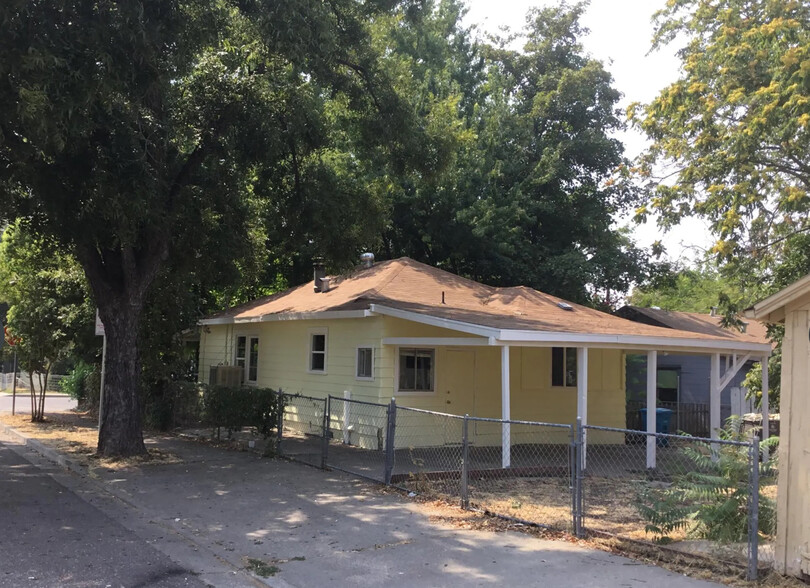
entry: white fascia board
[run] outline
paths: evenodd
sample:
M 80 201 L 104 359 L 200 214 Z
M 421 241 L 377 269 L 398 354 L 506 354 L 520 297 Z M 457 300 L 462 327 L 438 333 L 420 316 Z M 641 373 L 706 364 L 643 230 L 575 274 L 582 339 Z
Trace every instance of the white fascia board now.
M 327 311 L 311 312 L 289 313 L 276 313 L 263 315 L 257 319 L 244 322 L 270 322 L 296 320 L 317 320 L 340 319 L 363 318 L 372 315 L 366 310 L 352 310 L 350 311 Z
M 484 337 L 497 337 L 500 332 L 498 329 L 473 324 L 455 320 L 442 318 L 426 314 L 402 310 L 377 304 L 370 304 L 370 312 L 419 323 L 477 335 Z
M 407 346 L 423 346 L 427 347 L 444 346 L 489 346 L 489 338 L 473 337 L 466 338 L 462 337 L 455 338 L 447 337 L 392 337 L 382 339 L 382 345 Z
M 729 340 L 706 340 L 686 338 L 676 338 L 634 335 L 619 335 L 576 333 L 503 330 L 497 338 L 499 344 L 537 344 L 547 346 L 554 344 L 563 345 L 576 345 L 607 348 L 667 350 L 682 351 L 691 350 L 697 352 L 717 351 L 740 352 L 753 352 L 759 354 L 770 355 L 771 349 L 769 344 L 752 343 Z
M 222 317 L 220 318 L 203 319 L 199 320 L 197 324 L 202 326 L 209 325 L 219 325 L 234 324 L 234 317 Z
M 279 313 L 262 315 L 258 317 L 235 318 L 233 317 L 208 319 L 201 319 L 197 324 L 206 325 L 245 324 L 297 320 L 318 320 L 339 319 L 362 318 L 373 315 L 367 310 L 353 310 L 351 311 L 328 311 L 312 312 L 290 313 Z

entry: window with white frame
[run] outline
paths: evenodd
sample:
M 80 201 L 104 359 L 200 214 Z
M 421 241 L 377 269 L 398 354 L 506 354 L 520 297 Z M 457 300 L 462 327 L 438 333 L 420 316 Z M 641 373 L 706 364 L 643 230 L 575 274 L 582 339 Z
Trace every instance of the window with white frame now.
M 254 336 L 238 336 L 236 341 L 234 365 L 241 367 L 243 371 L 242 378 L 243 383 L 255 384 L 258 380 L 258 360 L 259 338 Z
M 327 334 L 326 330 L 314 330 L 310 332 L 309 356 L 308 361 L 308 369 L 310 372 L 325 373 L 327 368 Z
M 373 379 L 373 347 L 357 347 L 356 368 L 356 379 L 362 379 L 369 380 Z
M 572 348 L 552 347 L 552 386 L 567 387 L 577 387 L 577 348 Z
M 398 390 L 408 392 L 434 392 L 435 360 L 435 350 L 420 348 L 400 348 L 398 361 L 399 375 L 399 383 Z

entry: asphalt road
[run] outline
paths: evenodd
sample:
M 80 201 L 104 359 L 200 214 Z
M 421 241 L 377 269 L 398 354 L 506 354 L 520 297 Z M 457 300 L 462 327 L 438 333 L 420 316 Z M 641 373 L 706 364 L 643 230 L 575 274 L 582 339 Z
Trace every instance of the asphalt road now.
M 67 588 L 90 587 L 130 588 L 145 587 L 205 587 L 204 583 L 117 522 L 57 482 L 47 471 L 35 466 L 0 442 L 0 585 L 4 588 L 33 588 L 58 586 Z
M 45 410 L 46 414 L 50 412 L 60 412 L 70 410 L 76 407 L 76 401 L 65 395 L 46 395 L 45 404 Z M 20 413 L 30 414 L 30 393 L 26 390 L 18 390 L 16 399 L 15 412 Z M 12 395 L 9 393 L 8 395 L 0 394 L 0 412 L 11 412 L 12 408 Z

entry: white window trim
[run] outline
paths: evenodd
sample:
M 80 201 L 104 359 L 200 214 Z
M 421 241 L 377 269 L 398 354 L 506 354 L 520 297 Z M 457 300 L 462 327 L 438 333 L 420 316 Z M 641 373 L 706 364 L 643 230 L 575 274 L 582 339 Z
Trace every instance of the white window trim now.
M 437 389 L 437 375 L 438 353 L 436 347 L 432 347 L 414 345 L 396 346 L 394 390 L 397 396 L 401 395 L 408 396 L 435 396 Z M 432 391 L 419 391 L 399 390 L 400 374 L 400 351 L 402 348 L 411 349 L 420 349 L 433 351 L 433 357 L 434 361 L 432 377 Z
M 355 353 L 355 371 L 354 369 L 355 380 L 360 381 L 375 381 L 374 373 L 376 360 L 375 355 L 375 348 L 373 344 L 362 344 L 356 346 Z M 371 353 L 371 376 L 367 377 L 363 376 L 358 376 L 359 360 L 359 349 L 370 349 Z
M 257 370 L 256 374 L 257 378 L 256 381 L 249 381 L 250 357 L 250 346 L 251 340 L 255 339 L 260 342 L 260 338 L 258 334 L 248 334 L 238 333 L 234 335 L 233 348 L 233 365 L 237 366 L 237 358 L 238 340 L 241 336 L 246 338 L 245 357 L 244 376 L 243 385 L 258 386 L 259 372 L 258 373 L 259 359 L 257 356 L 256 366 Z
M 308 329 L 307 343 L 306 346 L 307 351 L 306 358 L 306 369 L 307 373 L 317 375 L 328 375 L 328 349 L 329 341 L 328 328 L 326 327 Z M 324 370 L 314 370 L 311 368 L 312 362 L 311 363 L 313 351 L 312 345 L 313 335 L 324 335 L 324 349 L 323 353 L 324 357 Z
M 549 348 L 550 356 L 550 368 L 549 372 L 550 382 L 550 388 L 555 389 L 578 390 L 578 386 L 577 382 L 572 385 L 567 384 L 567 375 L 566 371 L 567 361 L 568 349 L 574 350 L 575 356 L 578 362 L 578 357 L 576 353 L 576 347 L 569 347 L 557 345 Z M 553 350 L 555 347 L 563 349 L 563 385 L 555 385 L 553 381 L 554 361 Z M 578 380 L 579 375 L 578 368 L 575 372 L 575 378 Z

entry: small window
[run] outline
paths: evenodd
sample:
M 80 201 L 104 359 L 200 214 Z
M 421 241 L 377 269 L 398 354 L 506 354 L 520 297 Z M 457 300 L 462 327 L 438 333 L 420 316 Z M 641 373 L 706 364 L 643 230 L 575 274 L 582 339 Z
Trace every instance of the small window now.
M 357 350 L 357 356 L 356 377 L 359 379 L 373 379 L 373 349 L 370 347 L 359 347 Z
M 434 391 L 434 370 L 435 350 L 429 349 L 401 348 L 399 352 L 399 391 Z
M 321 330 L 320 332 L 311 332 L 310 337 L 309 371 L 314 372 L 326 372 L 326 366 L 327 334 Z
M 552 386 L 567 387 L 577 387 L 577 348 L 571 348 L 553 347 L 552 350 Z
M 238 336 L 236 340 L 235 358 L 234 365 L 242 368 L 242 383 L 248 383 L 255 384 L 258 380 L 258 357 L 259 341 L 258 337 Z

